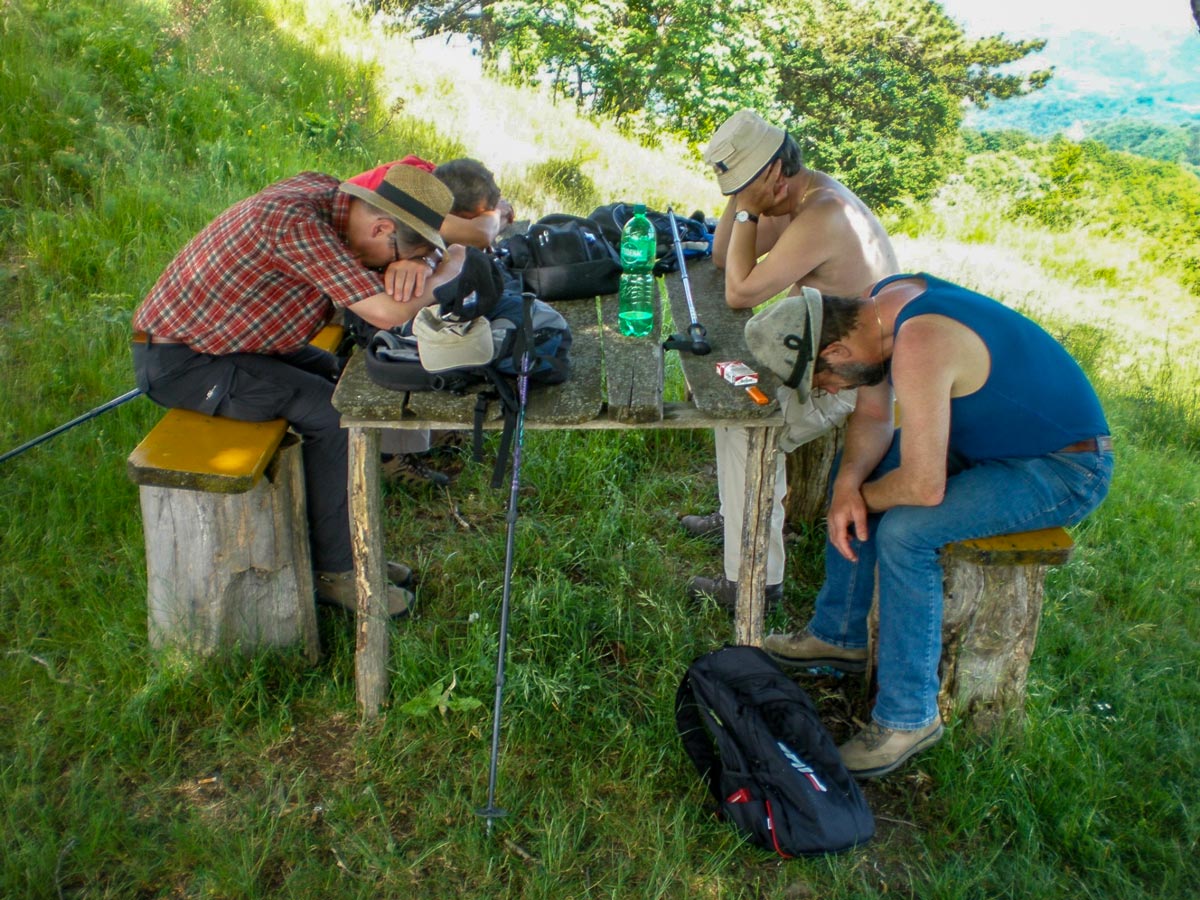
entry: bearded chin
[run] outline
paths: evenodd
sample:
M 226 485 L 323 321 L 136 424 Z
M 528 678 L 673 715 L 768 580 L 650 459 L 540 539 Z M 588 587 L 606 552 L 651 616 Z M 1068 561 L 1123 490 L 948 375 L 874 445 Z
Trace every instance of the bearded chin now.
M 853 388 L 876 385 L 882 382 L 888 375 L 890 368 L 890 360 L 876 363 L 847 363 L 839 365 L 830 365 L 826 367 L 830 372 L 845 382 L 847 388 Z

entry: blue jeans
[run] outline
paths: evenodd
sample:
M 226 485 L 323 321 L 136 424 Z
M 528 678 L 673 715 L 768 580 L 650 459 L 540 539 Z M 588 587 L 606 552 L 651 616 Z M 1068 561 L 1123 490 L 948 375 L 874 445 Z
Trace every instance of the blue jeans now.
M 860 558 L 856 564 L 847 560 L 827 541 L 826 575 L 808 631 L 825 642 L 847 648 L 867 647 L 867 618 L 874 593 L 876 564 L 879 578 L 878 693 L 872 717 L 882 727 L 906 730 L 923 728 L 937 719 L 943 607 L 943 577 L 938 550 L 947 544 L 966 539 L 1074 524 L 1096 508 L 1107 494 L 1114 464 L 1111 450 L 1074 453 L 1055 453 L 1041 457 L 992 460 L 965 466 L 950 462 L 944 501 L 935 507 L 899 506 L 869 517 L 869 539 L 853 543 Z M 899 431 L 872 479 L 899 466 Z

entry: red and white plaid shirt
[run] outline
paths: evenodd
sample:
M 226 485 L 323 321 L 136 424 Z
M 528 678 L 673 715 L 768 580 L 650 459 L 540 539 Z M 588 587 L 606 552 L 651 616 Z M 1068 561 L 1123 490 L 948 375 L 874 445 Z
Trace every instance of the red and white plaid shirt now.
M 337 190 L 340 180 L 326 174 L 306 172 L 274 184 L 228 209 L 191 240 L 169 265 L 134 315 L 133 327 L 159 338 L 183 342 L 198 352 L 219 355 L 241 352 L 284 353 L 302 347 L 330 318 L 334 306 L 345 307 L 383 291 L 382 276 L 365 268 L 342 243 L 348 223 L 350 196 Z

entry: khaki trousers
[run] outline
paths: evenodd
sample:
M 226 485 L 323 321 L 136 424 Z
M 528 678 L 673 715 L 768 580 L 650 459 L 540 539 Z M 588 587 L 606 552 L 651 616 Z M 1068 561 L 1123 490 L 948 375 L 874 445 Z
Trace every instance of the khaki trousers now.
M 725 578 L 737 582 L 741 560 L 741 546 L 745 501 L 745 486 L 748 431 L 741 427 L 719 427 L 714 429 L 720 509 L 724 519 L 724 556 Z M 776 471 L 767 556 L 766 584 L 772 586 L 782 583 L 786 563 L 783 536 L 785 513 L 783 503 L 787 488 L 786 479 L 786 455 L 778 450 L 775 455 Z

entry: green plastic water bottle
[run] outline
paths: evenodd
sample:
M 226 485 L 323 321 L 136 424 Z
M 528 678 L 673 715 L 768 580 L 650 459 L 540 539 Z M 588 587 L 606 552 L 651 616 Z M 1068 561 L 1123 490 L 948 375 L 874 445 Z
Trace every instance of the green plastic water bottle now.
M 634 216 L 628 220 L 622 231 L 620 251 L 623 272 L 619 285 L 619 330 L 622 335 L 637 337 L 647 337 L 652 332 L 654 321 L 655 284 L 652 272 L 656 253 L 656 236 L 654 227 L 645 214 L 647 209 L 644 204 L 634 204 Z

